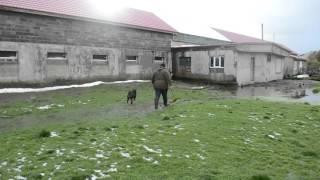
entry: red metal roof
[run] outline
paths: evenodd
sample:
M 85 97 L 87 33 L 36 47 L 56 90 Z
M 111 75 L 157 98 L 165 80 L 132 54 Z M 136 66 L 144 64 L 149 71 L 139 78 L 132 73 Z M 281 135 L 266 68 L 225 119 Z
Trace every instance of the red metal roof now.
M 27 10 L 34 13 L 39 12 L 48 13 L 51 15 L 63 15 L 67 16 L 76 17 L 86 18 L 105 21 L 125 25 L 132 26 L 136 28 L 148 29 L 156 31 L 167 32 L 176 32 L 176 30 L 154 14 L 150 12 L 134 9 L 124 9 L 111 16 L 105 16 L 98 13 L 92 6 L 88 0 L 0 0 L 0 7 L 10 8 L 10 10 Z M 106 7 L 106 13 L 111 7 Z
M 211 28 L 216 31 L 231 41 L 237 43 L 258 43 L 269 42 L 267 41 L 266 41 L 256 38 L 240 34 L 219 29 L 215 28 Z

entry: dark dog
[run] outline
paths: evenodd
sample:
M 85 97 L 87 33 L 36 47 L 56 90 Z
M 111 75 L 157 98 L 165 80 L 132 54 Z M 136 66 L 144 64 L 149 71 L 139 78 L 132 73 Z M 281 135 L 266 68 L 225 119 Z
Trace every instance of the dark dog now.
M 127 105 L 129 103 L 129 99 L 132 105 L 133 101 L 135 101 L 137 95 L 136 90 L 137 89 L 132 89 L 134 90 L 130 90 L 128 93 L 127 98 Z

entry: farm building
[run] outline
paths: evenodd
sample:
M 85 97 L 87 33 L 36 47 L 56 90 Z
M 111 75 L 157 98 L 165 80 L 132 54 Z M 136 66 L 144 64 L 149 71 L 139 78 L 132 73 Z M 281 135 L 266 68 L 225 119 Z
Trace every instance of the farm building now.
M 89 0 L 56 0 L 52 1 L 40 0 L 1 0 L 0 6 L 0 82 L 26 82 L 30 83 L 49 82 L 60 80 L 121 79 L 148 79 L 159 63 L 165 62 L 170 64 L 171 42 L 173 34 L 177 31 L 152 13 L 133 9 L 126 9 L 118 12 L 112 16 L 101 14 L 92 7 Z
M 281 79 L 285 76 L 285 69 L 289 69 L 289 64 L 293 64 L 293 60 L 291 55 L 293 52 L 289 49 L 279 44 L 262 40 L 255 38 L 217 29 L 214 29 L 230 40 L 229 42 L 219 43 L 208 45 L 197 45 L 185 47 L 182 46 L 173 48 L 172 52 L 173 72 L 177 78 L 200 79 L 218 83 L 229 83 L 241 85 L 245 85 L 260 82 L 266 82 Z

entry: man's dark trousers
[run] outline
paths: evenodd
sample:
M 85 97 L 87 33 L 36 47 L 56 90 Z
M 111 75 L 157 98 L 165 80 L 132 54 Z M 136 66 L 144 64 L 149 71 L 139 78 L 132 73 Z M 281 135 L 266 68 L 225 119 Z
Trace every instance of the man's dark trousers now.
M 163 99 L 164 106 L 167 106 L 167 95 L 168 89 L 160 89 L 156 88 L 155 91 L 155 101 L 154 99 L 155 103 L 154 101 L 155 105 L 155 109 L 158 109 L 159 100 L 161 95 L 162 95 Z

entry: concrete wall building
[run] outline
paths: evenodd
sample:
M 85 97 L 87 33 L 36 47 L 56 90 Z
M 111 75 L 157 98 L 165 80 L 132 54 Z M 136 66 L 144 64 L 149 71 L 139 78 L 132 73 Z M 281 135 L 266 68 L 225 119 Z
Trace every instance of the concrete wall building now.
M 241 85 L 246 85 L 261 82 L 266 82 L 274 80 L 282 79 L 284 75 L 284 60 L 289 54 L 286 50 L 275 44 L 271 43 L 238 43 L 234 44 L 213 46 L 201 46 L 187 47 L 173 48 L 173 72 L 177 78 L 185 78 L 206 80 L 217 83 L 229 83 Z
M 217 43 L 207 46 L 200 45 L 185 47 L 182 46 L 173 48 L 172 52 L 173 64 L 173 70 L 175 77 L 180 78 L 199 79 L 206 80 L 217 83 L 229 83 L 241 85 L 245 85 L 260 82 L 266 82 L 281 79 L 284 77 L 286 67 L 285 60 L 292 61 L 292 57 L 289 55 L 293 52 L 282 45 L 230 32 L 214 29 L 228 38 L 230 42 Z
M 36 0 L 19 0 L 15 1 L 0 1 L 0 82 L 25 82 L 30 83 L 49 82 L 59 80 L 126 79 L 149 79 L 154 69 L 162 62 L 171 63 L 171 45 L 172 35 L 177 31 L 152 13 L 133 9 L 127 9 L 117 13 L 111 17 L 106 17 L 98 13 L 90 8 L 89 1 L 83 0 L 71 0 L 67 1 L 61 0 L 52 1 Z

